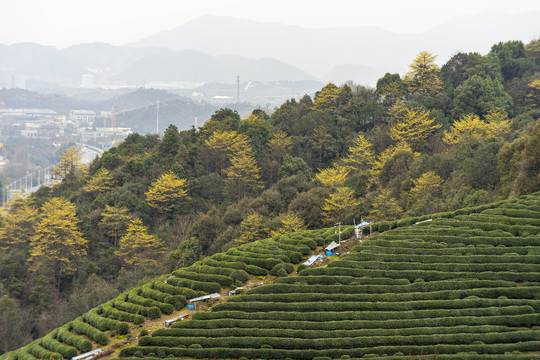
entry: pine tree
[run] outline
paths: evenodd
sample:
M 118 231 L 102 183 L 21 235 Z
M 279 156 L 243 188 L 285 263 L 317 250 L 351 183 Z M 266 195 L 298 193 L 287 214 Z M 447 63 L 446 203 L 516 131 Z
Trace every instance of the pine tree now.
M 396 219 L 400 217 L 403 211 L 399 205 L 396 199 L 391 196 L 390 190 L 384 188 L 374 199 L 372 205 L 372 209 L 370 213 L 370 217 L 372 221 L 376 221 Z
M 282 221 L 282 226 L 276 230 L 271 232 L 271 236 L 276 236 L 284 234 L 292 233 L 297 231 L 306 230 L 307 226 L 302 218 L 291 211 Z
M 112 238 L 114 246 L 117 247 L 118 245 L 118 239 L 125 234 L 130 218 L 127 208 L 119 208 L 106 205 L 105 209 L 102 213 L 102 220 L 98 223 L 98 227 L 108 236 Z
M 390 128 L 390 135 L 393 140 L 397 142 L 404 142 L 412 146 L 414 143 L 425 139 L 432 133 L 442 126 L 438 124 L 434 124 L 434 119 L 429 118 L 430 111 L 415 110 L 407 108 L 403 114 L 402 120 L 397 122 Z
M 337 101 L 340 94 L 340 90 L 337 86 L 332 83 L 328 83 L 326 86 L 321 89 L 321 91 L 316 94 L 314 99 L 313 108 L 317 110 L 325 111 L 333 113 L 336 109 L 337 105 Z
M 58 176 L 67 183 L 73 183 L 79 178 L 85 175 L 87 171 L 85 166 L 81 159 L 79 151 L 76 147 L 69 147 L 65 152 L 61 154 L 60 160 L 57 166 L 53 169 L 52 173 Z
M 372 150 L 372 146 L 367 140 L 361 132 L 354 140 L 352 146 L 348 150 L 348 154 L 342 161 L 351 171 L 362 172 L 367 170 L 373 166 L 374 160 L 374 155 Z
M 409 66 L 410 69 L 405 76 L 404 81 L 410 93 L 415 94 L 428 95 L 433 95 L 441 91 L 443 87 L 442 82 L 439 77 L 440 72 L 440 68 L 435 62 L 437 56 L 426 51 L 421 51 Z
M 17 247 L 20 248 L 26 246 L 34 232 L 36 227 L 38 210 L 29 205 L 27 201 L 20 197 L 16 197 L 9 201 L 9 206 L 2 218 L 2 222 L 3 226 L 0 229 L 0 249 L 5 250 L 9 248 Z
M 82 189 L 84 192 L 93 193 L 102 193 L 110 191 L 114 188 L 115 182 L 110 173 L 106 168 L 102 168 L 99 172 L 92 177 Z
M 235 131 L 215 131 L 205 142 L 205 144 L 208 148 L 210 150 L 211 156 L 208 160 L 211 165 L 213 164 L 213 168 L 218 171 L 223 175 L 223 170 L 228 166 L 230 157 L 233 151 L 233 145 L 238 135 Z
M 358 206 L 360 205 L 360 201 L 355 198 L 353 190 L 347 187 L 339 187 L 335 193 L 331 194 L 322 207 L 323 218 L 327 224 L 332 224 L 338 222 L 343 222 L 352 219 L 354 216 Z
M 492 110 L 485 116 L 492 121 L 490 122 L 482 121 L 478 115 L 472 114 L 466 115 L 458 121 L 454 122 L 450 131 L 446 132 L 443 138 L 444 142 L 450 145 L 458 145 L 470 138 L 474 138 L 482 140 L 501 140 L 511 132 L 510 123 L 499 109 Z
M 241 222 L 239 226 L 240 230 L 240 235 L 235 241 L 236 244 L 243 244 L 259 240 L 265 237 L 268 233 L 268 229 L 264 227 L 263 222 L 263 216 L 256 212 L 252 212 Z
M 176 207 L 181 199 L 187 199 L 186 180 L 179 178 L 173 171 L 168 171 L 162 175 L 159 179 L 154 180 L 148 190 L 145 194 L 148 205 L 164 214 L 172 212 Z
M 274 135 L 274 137 L 268 141 L 268 146 L 272 154 L 277 161 L 280 166 L 283 161 L 283 156 L 290 151 L 292 145 L 292 141 L 288 135 L 284 131 L 278 130 Z
M 317 180 L 325 186 L 329 187 L 341 185 L 345 182 L 350 171 L 349 167 L 338 165 L 334 165 L 333 167 L 324 169 L 319 172 L 315 177 Z
M 249 143 L 249 139 L 244 134 L 239 134 L 232 145 L 232 154 L 230 158 L 231 165 L 225 170 L 226 178 L 225 183 L 226 189 L 231 198 L 238 200 L 245 196 L 260 190 L 263 186 L 260 177 L 260 169 L 257 163 L 252 149 Z
M 125 235 L 120 238 L 118 250 L 115 251 L 115 255 L 119 256 L 123 262 L 125 266 L 134 268 L 137 267 L 158 267 L 160 257 L 164 254 L 163 247 L 164 247 L 163 243 L 154 236 L 148 233 L 146 228 L 143 224 L 141 220 L 137 218 L 138 219 L 131 219 L 126 230 Z
M 53 198 L 42 206 L 40 214 L 40 220 L 37 226 L 35 233 L 30 240 L 30 260 L 32 270 L 51 270 L 54 274 L 56 282 L 59 286 L 61 281 L 64 276 L 75 273 L 77 269 L 77 261 L 86 256 L 87 242 L 77 228 L 79 221 L 76 216 L 76 206 L 63 198 Z

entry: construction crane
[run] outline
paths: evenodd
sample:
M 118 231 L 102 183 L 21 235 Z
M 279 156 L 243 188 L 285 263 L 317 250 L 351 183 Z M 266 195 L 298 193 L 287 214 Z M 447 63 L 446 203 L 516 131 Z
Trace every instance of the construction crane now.
M 116 128 L 116 111 L 115 106 L 112 106 L 111 113 L 111 126 L 112 128 Z M 107 126 L 107 115 L 103 116 L 103 127 L 106 128 Z

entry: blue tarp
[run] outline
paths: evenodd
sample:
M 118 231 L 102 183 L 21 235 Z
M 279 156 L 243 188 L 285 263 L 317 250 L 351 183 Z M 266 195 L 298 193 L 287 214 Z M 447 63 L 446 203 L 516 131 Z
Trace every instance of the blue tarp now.
M 369 225 L 371 223 L 364 221 L 363 221 L 359 224 L 355 225 L 355 228 L 358 229 L 363 226 Z

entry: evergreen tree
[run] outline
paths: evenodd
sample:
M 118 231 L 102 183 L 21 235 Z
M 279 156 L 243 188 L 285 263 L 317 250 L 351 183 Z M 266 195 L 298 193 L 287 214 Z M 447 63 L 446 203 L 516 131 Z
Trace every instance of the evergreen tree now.
M 81 260 L 86 256 L 87 242 L 77 228 L 79 221 L 76 216 L 76 206 L 65 199 L 56 197 L 51 199 L 42 206 L 40 213 L 40 220 L 37 226 L 35 233 L 30 240 L 30 257 L 31 269 L 36 271 L 49 270 L 53 272 L 57 285 L 60 286 L 61 279 L 65 276 L 75 273 L 77 269 L 77 262 Z
M 20 197 L 15 197 L 14 199 L 10 200 L 8 209 L 2 218 L 2 226 L 0 229 L 0 249 L 6 250 L 6 249 L 15 247 L 22 248 L 28 244 L 30 238 L 34 233 L 36 227 L 38 211 L 22 198 Z
M 110 191 L 114 188 L 115 182 L 110 173 L 107 169 L 103 168 L 96 174 L 92 177 L 82 189 L 85 192 L 98 194 L 96 193 L 102 193 Z
M 76 147 L 70 147 L 63 153 L 61 155 L 58 165 L 53 169 L 52 173 L 58 176 L 67 183 L 72 183 L 81 177 L 86 174 L 87 170 L 84 164 L 81 160 L 81 157 L 79 151 Z
M 427 51 L 421 51 L 409 66 L 410 69 L 405 76 L 404 81 L 409 92 L 413 94 L 419 94 L 429 96 L 436 94 L 442 90 L 442 83 L 439 77 L 440 70 L 439 66 L 435 63 L 437 56 Z
M 321 209 L 322 209 L 323 218 L 327 224 L 332 224 L 338 222 L 345 222 L 353 219 L 356 211 L 360 203 L 354 196 L 354 191 L 347 187 L 339 187 L 336 192 L 331 194 L 329 198 L 325 200 L 325 202 Z
M 124 266 L 133 268 L 144 267 L 154 268 L 158 266 L 160 257 L 164 254 L 163 247 L 163 243 L 153 235 L 149 234 L 146 228 L 140 219 L 131 219 L 126 230 L 126 234 L 119 239 L 119 246 L 115 253 L 123 262 Z
M 154 180 L 148 190 L 145 194 L 148 205 L 153 208 L 164 214 L 174 211 L 180 200 L 187 199 L 186 180 L 180 178 L 170 170 L 162 175 L 159 179 Z

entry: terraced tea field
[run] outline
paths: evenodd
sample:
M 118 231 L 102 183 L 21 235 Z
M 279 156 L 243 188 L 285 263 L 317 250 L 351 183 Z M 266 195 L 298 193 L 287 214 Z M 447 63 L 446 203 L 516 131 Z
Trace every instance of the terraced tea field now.
M 273 284 L 253 288 L 245 294 L 216 305 L 209 311 L 195 313 L 190 321 L 179 322 L 141 338 L 138 345 L 124 348 L 119 355 L 122 359 L 177 357 L 209 358 L 322 359 L 372 358 L 389 359 L 540 359 L 540 193 L 514 200 L 441 215 L 431 221 L 408 227 L 406 222 L 385 223 L 377 227 L 403 227 L 385 232 L 354 248 L 350 253 L 324 267 L 304 269 L 298 276 L 280 277 Z

